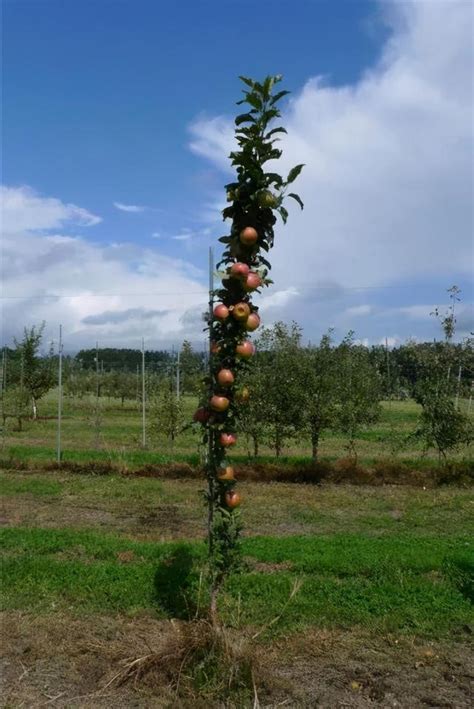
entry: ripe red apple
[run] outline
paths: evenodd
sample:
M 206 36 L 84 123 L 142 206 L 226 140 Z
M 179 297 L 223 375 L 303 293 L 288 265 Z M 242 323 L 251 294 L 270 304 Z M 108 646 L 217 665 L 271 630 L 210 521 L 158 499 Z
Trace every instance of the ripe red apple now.
M 240 302 L 233 306 L 232 314 L 235 319 L 241 321 L 247 320 L 250 314 L 250 308 L 248 304 L 244 302 Z
M 208 420 L 210 416 L 210 412 L 205 408 L 203 407 L 199 407 L 195 412 L 193 416 L 193 420 L 196 422 L 202 423 L 206 423 Z
M 213 395 L 210 400 L 210 406 L 214 411 L 218 412 L 222 412 L 226 411 L 230 403 L 229 399 L 223 396 Z
M 261 322 L 259 315 L 255 312 L 254 312 L 250 314 L 245 323 L 245 327 L 247 331 L 254 331 L 260 326 Z
M 228 466 L 224 468 L 226 469 L 221 469 L 222 473 L 218 474 L 218 479 L 222 481 L 230 480 L 234 480 L 234 469 L 230 466 Z
M 235 400 L 239 403 L 245 403 L 249 400 L 250 396 L 250 391 L 248 387 L 245 386 L 236 392 L 235 396 Z
M 247 246 L 251 246 L 255 244 L 258 238 L 258 234 L 256 230 L 252 227 L 248 226 L 243 229 L 240 233 L 239 238 L 241 243 Z
M 220 438 L 220 442 L 223 447 L 228 447 L 236 444 L 237 439 L 235 435 L 231 433 L 221 433 Z
M 241 501 L 241 497 L 240 497 L 239 493 L 234 490 L 231 490 L 225 493 L 225 502 L 228 507 L 232 509 L 240 505 Z
M 221 369 L 217 375 L 217 381 L 219 385 L 225 388 L 230 387 L 234 382 L 235 378 L 233 372 L 229 369 Z
M 249 272 L 249 267 L 247 264 L 240 262 L 235 262 L 231 267 L 230 272 L 233 277 L 243 278 L 244 280 L 248 276 Z
M 244 283 L 244 291 L 248 292 L 252 291 L 258 288 L 262 285 L 262 280 L 258 273 L 250 271 Z
M 220 303 L 215 306 L 213 312 L 214 316 L 217 320 L 224 321 L 228 318 L 229 314 L 229 309 L 224 304 Z
M 220 346 L 217 342 L 213 341 L 212 341 L 210 346 L 210 350 L 212 354 L 217 354 L 221 351 L 221 347 Z
M 249 359 L 255 352 L 255 348 L 252 342 L 246 340 L 238 344 L 236 348 L 236 354 L 243 359 Z

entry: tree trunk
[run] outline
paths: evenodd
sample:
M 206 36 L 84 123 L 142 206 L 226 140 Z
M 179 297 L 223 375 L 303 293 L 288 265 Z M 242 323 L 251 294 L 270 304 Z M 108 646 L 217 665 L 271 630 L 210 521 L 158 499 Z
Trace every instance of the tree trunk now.
M 276 428 L 275 435 L 275 446 L 276 458 L 280 457 L 281 453 L 281 449 L 282 447 L 280 431 Z
M 257 436 L 254 435 L 252 438 L 253 438 L 254 456 L 255 458 L 258 457 L 259 451 L 259 442 Z
M 318 428 L 313 427 L 311 432 L 312 452 L 312 458 L 313 462 L 316 462 L 318 458 L 319 444 L 320 433 Z
M 37 406 L 36 401 L 34 397 L 32 397 L 32 416 L 33 420 L 36 420 L 37 418 Z

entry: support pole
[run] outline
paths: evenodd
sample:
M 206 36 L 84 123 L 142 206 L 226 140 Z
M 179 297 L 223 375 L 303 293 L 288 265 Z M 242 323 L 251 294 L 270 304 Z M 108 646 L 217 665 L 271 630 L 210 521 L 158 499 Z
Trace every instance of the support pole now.
M 144 340 L 142 337 L 142 445 L 144 449 L 146 446 L 146 393 L 145 370 L 145 355 Z
M 213 550 L 213 536 L 215 485 L 215 475 L 213 455 L 213 429 L 208 425 L 208 431 L 207 472 L 209 486 L 208 511 L 208 539 L 209 553 L 212 554 Z M 213 330 L 214 284 L 214 261 L 213 248 L 209 246 L 209 324 L 208 361 L 209 383 L 209 395 L 212 396 L 213 389 L 212 380 L 212 352 Z
M 177 354 L 177 359 L 176 380 L 176 396 L 179 401 L 180 395 L 180 356 L 181 352 L 179 348 Z
M 455 405 L 455 410 L 457 411 L 459 407 L 460 385 L 461 387 L 462 366 L 463 365 L 459 365 L 456 390 Z
M 59 360 L 58 383 L 58 408 L 57 431 L 57 462 L 60 466 L 62 456 L 61 445 L 61 435 L 62 413 L 62 357 L 63 353 L 62 332 L 62 326 L 60 323 L 59 328 L 59 339 L 58 350 Z

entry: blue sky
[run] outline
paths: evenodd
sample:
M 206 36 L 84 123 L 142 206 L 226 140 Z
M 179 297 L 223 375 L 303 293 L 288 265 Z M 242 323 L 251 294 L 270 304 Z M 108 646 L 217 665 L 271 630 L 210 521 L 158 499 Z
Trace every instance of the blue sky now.
M 287 163 L 307 162 L 301 185 L 307 206 L 304 217 L 292 212 L 293 223 L 281 231 L 282 249 L 275 249 L 277 284 L 262 303 L 268 310 L 267 324 L 281 318 L 299 320 L 312 341 L 331 325 L 341 334 L 351 326 L 363 340 L 374 342 L 386 336 L 395 342 L 410 336 L 431 338 L 436 333 L 426 309 L 445 300 L 445 289 L 456 281 L 471 301 L 472 175 L 463 156 L 473 137 L 467 123 L 472 105 L 469 85 L 472 44 L 466 32 L 473 20 L 469 2 L 416 3 L 339 1 L 158 3 L 141 0 L 43 1 L 8 0 L 4 5 L 4 73 L 3 182 L 7 189 L 6 264 L 24 264 L 4 290 L 6 300 L 3 335 L 7 341 L 28 318 L 46 319 L 52 331 L 62 319 L 72 348 L 94 340 L 127 346 L 142 332 L 154 346 L 201 338 L 198 314 L 206 281 L 206 248 L 223 232 L 218 213 L 226 180 L 226 157 L 232 145 L 231 119 L 240 89 L 237 74 L 257 77 L 280 72 L 294 95 L 284 114 L 291 134 L 284 146 Z M 469 311 L 463 307 L 461 335 L 469 330 Z M 301 262 L 288 240 L 301 238 Z M 314 241 L 308 242 L 308 223 L 314 231 Z M 370 230 L 383 223 L 380 236 Z M 75 296 L 55 300 L 54 294 Z M 396 244 L 401 233 L 407 244 Z M 175 295 L 171 299 L 148 293 Z M 413 245 L 413 259 L 405 257 Z

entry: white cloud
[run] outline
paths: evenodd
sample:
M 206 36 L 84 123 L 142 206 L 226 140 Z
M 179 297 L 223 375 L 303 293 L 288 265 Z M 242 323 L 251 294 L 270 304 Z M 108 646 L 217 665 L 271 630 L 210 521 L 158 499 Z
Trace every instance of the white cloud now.
M 153 232 L 151 236 L 155 239 L 159 239 L 162 238 L 162 234 L 159 232 Z
M 137 205 L 128 205 L 118 202 L 114 202 L 113 204 L 118 210 L 131 213 L 139 213 L 144 212 L 147 208 L 148 207 Z
M 362 305 L 350 307 L 346 310 L 346 314 L 352 316 L 361 316 L 370 314 L 373 310 L 373 306 L 366 304 Z
M 168 345 L 188 337 L 202 340 L 202 323 L 183 319 L 187 312 L 200 305 L 205 310 L 208 294 L 201 282 L 206 280 L 199 270 L 185 260 L 171 258 L 151 249 L 125 243 L 105 245 L 91 242 L 80 237 L 57 233 L 56 229 L 66 222 L 93 224 L 96 218 L 78 207 L 63 204 L 57 199 L 39 197 L 27 188 L 5 188 L 8 198 L 8 218 L 2 234 L 3 318 L 3 339 L 8 342 L 13 335 L 18 335 L 24 326 L 46 320 L 49 326 L 48 337 L 54 335 L 57 324 L 63 323 L 66 347 L 92 346 L 97 338 L 103 345 L 131 346 L 144 335 L 151 346 Z
M 66 204 L 55 198 L 44 198 L 28 186 L 14 187 L 0 186 L 0 192 L 2 223 L 2 228 L 6 231 L 13 233 L 29 230 L 43 230 L 59 228 L 70 223 L 80 226 L 92 226 L 102 222 L 101 218 L 73 204 Z
M 321 321 L 321 309 L 308 306 L 316 298 L 316 288 L 329 279 L 337 286 L 349 289 L 359 286 L 390 287 L 390 301 L 405 296 L 411 285 L 424 278 L 444 289 L 448 284 L 469 278 L 473 261 L 472 232 L 473 225 L 472 200 L 472 4 L 465 2 L 420 2 L 415 0 L 380 4 L 392 33 L 376 66 L 352 86 L 332 86 L 319 76 L 308 81 L 300 92 L 294 95 L 282 119 L 288 131 L 281 144 L 285 153 L 277 168 L 284 173 L 297 162 L 307 164 L 295 187 L 306 204 L 302 213 L 292 203 L 288 226 L 278 228 L 272 257 L 272 277 L 282 290 L 291 286 L 304 291 L 304 301 L 290 302 L 282 318 L 298 316 L 310 333 Z M 227 171 L 230 165 L 227 157 L 233 146 L 233 123 L 223 117 L 199 118 L 190 126 L 192 150 Z M 304 290 L 311 283 L 315 290 Z

